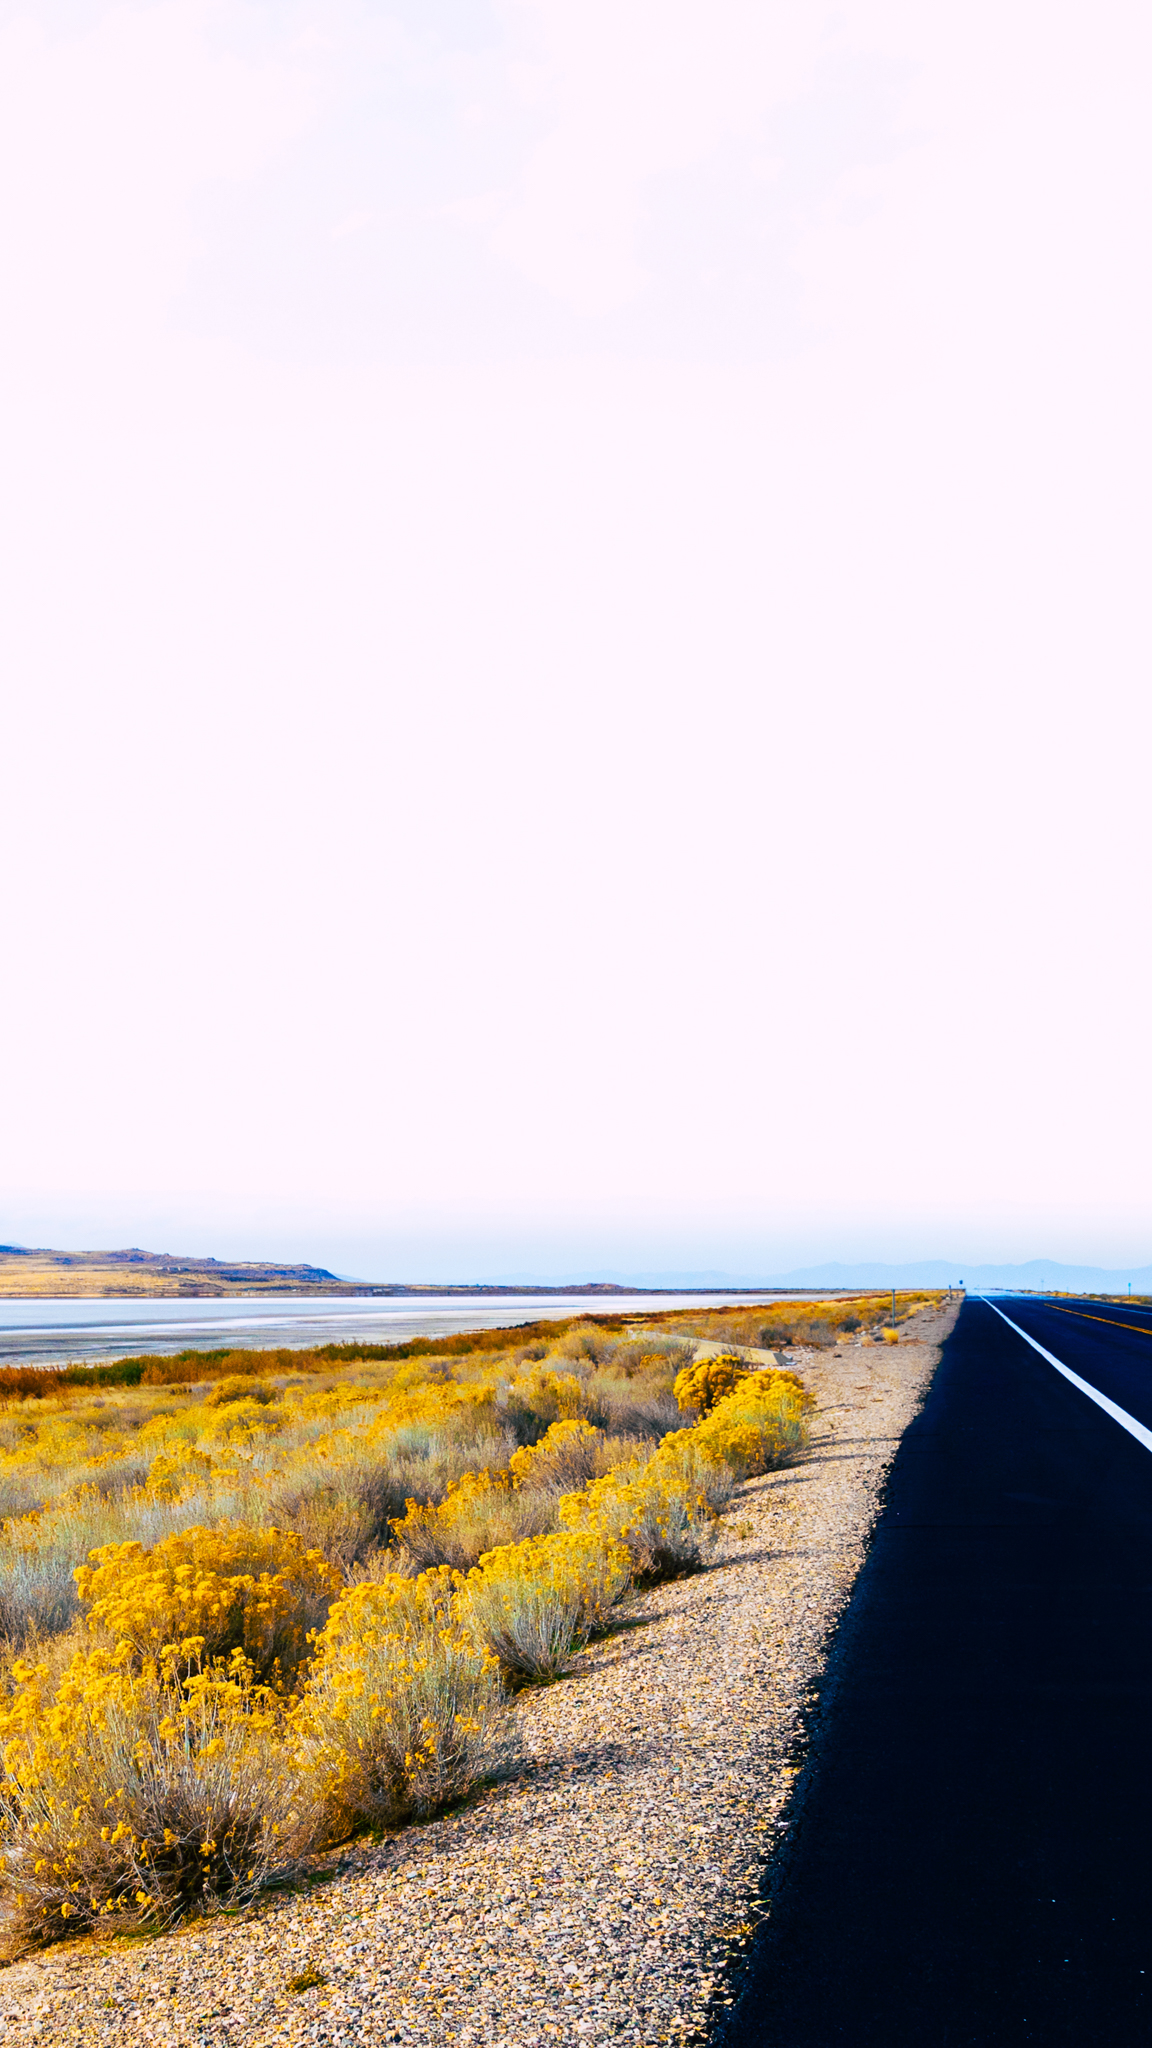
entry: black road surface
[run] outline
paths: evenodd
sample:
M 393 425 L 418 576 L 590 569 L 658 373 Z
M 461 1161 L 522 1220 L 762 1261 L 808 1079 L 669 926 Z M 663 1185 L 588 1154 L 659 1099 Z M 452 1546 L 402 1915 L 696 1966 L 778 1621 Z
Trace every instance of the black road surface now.
M 907 1433 L 892 1470 L 886 1507 L 833 1657 L 835 1683 L 799 1803 L 790 1847 L 774 1876 L 774 1905 L 725 2036 L 725 2048 L 993 2048 L 1004 2042 L 1150 2048 L 1152 2041 L 1152 1453 L 1048 1364 L 982 1300 L 965 1302 L 922 1414 Z M 1152 1428 L 1152 1312 L 1084 1301 L 1059 1306 L 1005 1296 L 998 1305 L 1065 1364 Z

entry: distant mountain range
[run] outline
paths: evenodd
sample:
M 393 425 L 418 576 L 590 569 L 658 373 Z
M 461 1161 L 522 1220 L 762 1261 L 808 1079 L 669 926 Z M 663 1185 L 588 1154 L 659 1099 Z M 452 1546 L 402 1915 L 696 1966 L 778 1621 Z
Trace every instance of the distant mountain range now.
M 989 1288 L 1121 1292 L 1131 1283 L 1134 1292 L 1152 1291 L 1152 1265 L 1112 1269 L 1096 1266 L 1067 1264 L 1051 1260 L 1037 1259 L 1018 1264 L 994 1263 L 974 1265 L 964 1261 L 930 1260 L 904 1264 L 862 1263 L 851 1265 L 831 1262 L 782 1275 L 779 1284 L 786 1286 L 848 1288 L 871 1286 L 906 1288 L 937 1287 L 962 1282 L 970 1292 Z
M 1017 1264 L 970 1264 L 963 1260 L 934 1259 L 908 1263 L 862 1262 L 854 1263 L 829 1262 L 768 1275 L 708 1270 L 662 1271 L 584 1271 L 577 1276 L 506 1275 L 485 1285 L 571 1286 L 596 1281 L 612 1285 L 677 1290 L 698 1289 L 781 1289 L 932 1288 L 963 1283 L 970 1292 L 988 1288 L 1040 1290 L 1122 1292 L 1130 1283 L 1134 1292 L 1152 1293 L 1152 1264 L 1114 1269 L 1039 1259 Z
M 476 1281 L 475 1286 L 569 1288 L 595 1286 L 617 1289 L 669 1290 L 750 1288 L 760 1290 L 775 1284 L 760 1277 L 739 1277 L 728 1272 L 711 1269 L 695 1269 L 691 1271 L 620 1271 L 604 1269 L 585 1270 L 572 1273 L 546 1276 L 522 1271 Z
M 966 1265 L 964 1261 L 826 1263 L 775 1274 L 734 1273 L 719 1269 L 590 1270 L 548 1275 L 519 1272 L 481 1279 L 438 1282 L 365 1281 L 310 1265 L 228 1261 L 150 1253 L 134 1246 L 122 1250 L 69 1252 L 0 1244 L 0 1297 L 64 1296 L 346 1295 L 419 1298 L 431 1294 L 462 1296 L 565 1292 L 604 1297 L 631 1292 L 751 1292 L 934 1288 L 962 1283 L 972 1292 L 987 1288 L 1122 1292 L 1130 1285 L 1134 1292 L 1152 1294 L 1152 1265 L 1114 1269 L 1037 1259 L 1025 1263 Z

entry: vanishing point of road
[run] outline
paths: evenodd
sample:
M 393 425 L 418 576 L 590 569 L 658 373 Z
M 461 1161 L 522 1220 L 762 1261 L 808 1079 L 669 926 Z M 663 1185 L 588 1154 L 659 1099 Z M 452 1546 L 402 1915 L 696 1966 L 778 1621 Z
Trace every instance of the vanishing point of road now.
M 997 2048 L 1002 2043 L 1134 2048 L 1152 2041 L 1152 1311 L 1138 1305 L 1000 1297 L 965 1301 L 924 1407 L 898 1451 L 876 1537 L 834 1650 L 827 1693 L 788 1848 L 774 1872 L 772 1909 L 725 2036 L 725 2048 Z M 1056 1368 L 1053 1358 L 1121 1412 L 1136 1432 Z

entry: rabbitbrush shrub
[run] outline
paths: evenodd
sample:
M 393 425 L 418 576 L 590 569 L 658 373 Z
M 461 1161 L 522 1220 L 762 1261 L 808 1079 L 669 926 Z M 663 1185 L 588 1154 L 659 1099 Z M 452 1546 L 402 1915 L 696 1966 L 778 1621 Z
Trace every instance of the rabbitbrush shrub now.
M 520 1488 L 550 1489 L 556 1492 L 566 1491 L 587 1483 L 597 1472 L 601 1447 L 605 1440 L 603 1431 L 582 1419 L 571 1418 L 552 1423 L 537 1444 L 517 1449 L 509 1460 L 509 1473 L 514 1484 Z
M 740 1481 L 792 1461 L 807 1443 L 806 1409 L 812 1402 L 792 1373 L 763 1372 L 750 1375 L 721 1400 L 693 1433 L 701 1452 L 723 1460 Z
M 444 1502 L 422 1506 L 409 1500 L 405 1516 L 391 1523 L 403 1565 L 418 1571 L 444 1566 L 466 1571 L 487 1551 L 546 1530 L 555 1523 L 555 1499 L 541 1491 L 515 1489 L 504 1475 L 486 1471 L 467 1473 L 451 1485 Z
M 186 1913 L 252 1896 L 273 1871 L 311 1844 L 316 1828 L 313 1799 L 285 1744 L 284 1706 L 273 1693 L 253 1683 L 251 1667 L 238 1651 L 227 1663 L 203 1664 L 196 1640 L 176 1645 L 158 1666 L 133 1670 L 129 1649 L 78 1652 L 54 1693 L 46 1692 L 47 1667 L 15 1666 L 16 1692 L 0 1715 L 5 1817 L 0 1890 L 8 1908 L 11 1934 L 42 1943 L 108 1918 L 167 1925 Z
M 736 1355 L 718 1355 L 701 1359 L 678 1373 L 673 1387 L 681 1411 L 694 1411 L 702 1417 L 711 1413 L 718 1403 L 745 1382 L 754 1379 L 790 1388 L 796 1401 L 802 1406 L 811 1406 L 811 1401 L 800 1378 L 788 1368 L 773 1367 L 763 1370 L 747 1365 Z
M 680 1410 L 704 1416 L 742 1380 L 750 1376 L 750 1368 L 737 1356 L 722 1355 L 702 1358 L 680 1371 L 675 1378 L 673 1389 Z
M 651 1442 L 640 1435 L 609 1435 L 585 1421 L 570 1419 L 553 1423 L 536 1445 L 516 1450 L 509 1460 L 509 1476 L 513 1485 L 526 1491 L 560 1493 L 575 1490 L 627 1461 L 650 1454 Z
M 327 1808 L 329 1837 L 335 1840 L 364 1823 L 389 1826 L 428 1814 L 462 1795 L 501 1768 L 511 1752 L 512 1739 L 497 1664 L 460 1629 L 453 1615 L 451 1573 L 443 1568 L 412 1579 L 393 1573 L 349 1588 L 336 1603 L 320 1637 L 295 1722 L 301 1762 Z
M 80 1610 L 75 1576 L 76 1562 L 109 1543 L 122 1541 L 130 1533 L 148 1546 L 203 1518 L 203 1513 L 169 1497 L 164 1489 L 132 1488 L 112 1497 L 84 1484 L 43 1511 L 7 1522 L 0 1533 L 0 1634 L 16 1647 L 28 1636 L 62 1633 L 74 1625 Z
M 309 1550 L 293 1532 L 224 1524 L 214 1529 L 196 1527 L 168 1537 L 148 1552 L 137 1542 L 105 1546 L 92 1553 L 93 1562 L 75 1572 L 80 1599 L 89 1609 L 89 1627 L 129 1649 L 138 1665 L 158 1659 L 169 1644 L 194 1637 L 208 1661 L 241 1650 L 259 1681 L 290 1686 L 307 1654 L 310 1634 L 322 1625 L 343 1581 L 339 1572 L 318 1550 Z
M 698 1512 L 713 1520 L 721 1514 L 735 1493 L 738 1482 L 730 1466 L 713 1451 L 706 1450 L 700 1443 L 698 1430 L 686 1429 L 668 1434 L 649 1461 L 649 1469 L 677 1485 Z
M 607 1540 L 624 1546 L 629 1554 L 633 1573 L 639 1581 L 653 1582 L 697 1569 L 716 1538 L 716 1515 L 703 1494 L 670 1465 L 659 1467 L 654 1459 L 625 1465 L 594 1482 L 584 1492 L 563 1497 L 558 1507 L 562 1524 L 570 1530 L 596 1530 Z
M 553 1678 L 567 1668 L 574 1653 L 604 1621 L 627 1590 L 632 1573 L 628 1548 L 591 1528 L 546 1535 L 489 1552 L 458 1586 L 456 1612 L 463 1627 L 496 1658 L 513 1681 Z

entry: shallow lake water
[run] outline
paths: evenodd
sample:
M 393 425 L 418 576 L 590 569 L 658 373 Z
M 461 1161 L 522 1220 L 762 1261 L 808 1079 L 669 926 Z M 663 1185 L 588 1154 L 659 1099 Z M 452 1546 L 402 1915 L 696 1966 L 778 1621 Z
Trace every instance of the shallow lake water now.
M 416 1336 L 435 1337 L 583 1314 L 655 1313 L 681 1308 L 751 1305 L 780 1298 L 768 1289 L 763 1294 L 717 1295 L 564 1296 L 483 1298 L 429 1297 L 382 1302 L 379 1297 L 242 1297 L 183 1299 L 64 1298 L 0 1299 L 0 1362 L 51 1364 L 200 1349 L 288 1346 L 306 1348 L 331 1342 L 398 1343 Z

